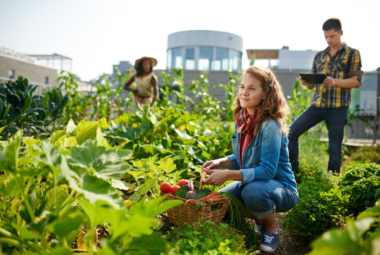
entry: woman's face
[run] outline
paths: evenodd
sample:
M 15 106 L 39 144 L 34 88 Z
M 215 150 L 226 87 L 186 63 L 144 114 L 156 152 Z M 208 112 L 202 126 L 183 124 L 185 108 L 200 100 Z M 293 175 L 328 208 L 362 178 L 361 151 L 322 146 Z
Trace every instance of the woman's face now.
M 262 89 L 261 82 L 256 78 L 253 75 L 246 73 L 243 77 L 238 94 L 239 100 L 240 100 L 240 104 L 242 108 L 247 109 L 249 114 L 253 114 L 259 105 L 261 101 L 265 98 L 265 94 L 263 90 Z
M 150 70 L 151 63 L 150 65 L 150 60 L 144 60 L 142 65 L 144 73 L 145 72 L 149 72 Z

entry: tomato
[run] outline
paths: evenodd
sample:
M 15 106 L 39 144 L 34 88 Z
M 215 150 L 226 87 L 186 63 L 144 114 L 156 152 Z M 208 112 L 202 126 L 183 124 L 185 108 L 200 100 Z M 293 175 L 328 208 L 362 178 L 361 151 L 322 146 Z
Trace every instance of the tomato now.
M 178 183 L 178 184 L 181 188 L 183 185 L 188 185 L 188 181 L 183 179 L 181 179 Z
M 180 187 L 181 186 L 175 185 L 172 187 L 171 194 L 174 195 L 175 195 L 175 194 Z
M 171 185 L 169 183 L 165 182 L 161 184 L 160 189 L 162 193 L 170 193 L 172 189 Z

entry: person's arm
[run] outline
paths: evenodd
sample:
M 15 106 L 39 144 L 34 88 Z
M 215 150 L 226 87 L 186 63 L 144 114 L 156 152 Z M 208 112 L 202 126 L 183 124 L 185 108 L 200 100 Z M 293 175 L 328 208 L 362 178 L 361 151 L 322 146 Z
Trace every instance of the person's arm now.
M 126 83 L 124 86 L 124 90 L 130 91 L 134 93 L 135 95 L 138 92 L 137 89 L 134 89 L 129 86 L 135 81 L 135 78 L 136 74 L 134 74 Z
M 153 87 L 153 91 L 154 95 L 153 99 L 151 103 L 151 106 L 153 106 L 153 105 L 158 99 L 158 86 L 156 77 L 153 75 L 151 79 L 151 83 Z
M 358 50 L 354 50 L 351 55 L 349 59 L 347 64 L 349 68 L 348 78 L 344 79 L 334 79 L 330 77 L 325 78 L 324 84 L 328 86 L 335 86 L 343 88 L 359 88 L 361 84 L 361 80 L 362 76 L 361 67 L 361 65 L 362 67 L 360 54 Z
M 343 88 L 359 88 L 361 84 L 358 80 L 357 78 L 339 79 L 334 79 L 331 77 L 327 77 L 324 81 L 324 83 L 322 84 L 329 86 L 329 87 L 334 86 L 335 86 Z

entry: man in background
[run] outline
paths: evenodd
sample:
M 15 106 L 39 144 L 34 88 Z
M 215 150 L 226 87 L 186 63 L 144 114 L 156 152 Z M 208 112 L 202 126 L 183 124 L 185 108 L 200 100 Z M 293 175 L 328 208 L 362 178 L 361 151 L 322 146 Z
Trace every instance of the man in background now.
M 335 18 L 331 18 L 324 22 L 323 27 L 324 34 L 328 47 L 324 50 L 317 53 L 314 59 L 311 73 L 318 74 L 325 74 L 327 77 L 322 84 L 309 84 L 300 77 L 301 83 L 311 89 L 316 89 L 311 101 L 311 106 L 300 115 L 290 126 L 289 139 L 289 157 L 293 172 L 299 174 L 299 149 L 298 140 L 301 135 L 315 125 L 324 120 L 326 121 L 328 131 L 329 145 L 328 149 L 330 154 L 328 169 L 336 173 L 340 173 L 342 153 L 341 152 L 344 133 L 344 127 L 347 122 L 347 114 L 351 101 L 351 89 L 360 87 L 363 73 L 361 70 L 361 61 L 359 51 L 340 41 L 343 34 L 342 26 L 340 20 Z

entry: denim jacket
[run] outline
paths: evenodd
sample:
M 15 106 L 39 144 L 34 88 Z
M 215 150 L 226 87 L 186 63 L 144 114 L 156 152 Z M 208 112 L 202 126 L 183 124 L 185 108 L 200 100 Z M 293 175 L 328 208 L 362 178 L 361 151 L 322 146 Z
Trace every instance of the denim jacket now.
M 274 180 L 279 182 L 285 186 L 291 188 L 298 195 L 297 187 L 294 175 L 291 169 L 291 165 L 289 160 L 288 145 L 288 139 L 279 129 L 275 120 L 271 119 L 265 123 L 264 121 L 261 125 L 257 135 L 253 139 L 244 152 L 244 157 L 242 161 L 243 166 L 240 165 L 239 152 L 239 135 L 236 130 L 237 128 L 237 122 L 235 125 L 235 133 L 232 139 L 233 154 L 227 157 L 232 161 L 235 170 L 240 170 L 244 180 L 240 184 L 245 185 L 256 180 L 261 181 Z

